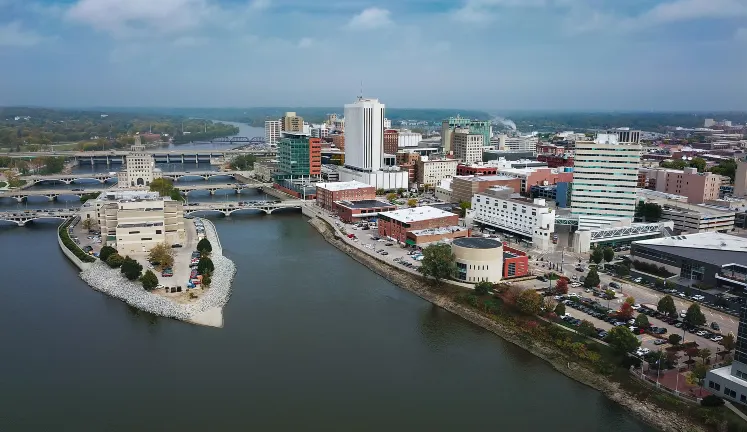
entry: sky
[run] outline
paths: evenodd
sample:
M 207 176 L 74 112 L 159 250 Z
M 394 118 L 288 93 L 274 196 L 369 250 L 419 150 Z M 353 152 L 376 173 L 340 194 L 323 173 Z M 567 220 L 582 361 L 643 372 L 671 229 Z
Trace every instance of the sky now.
M 337 106 L 352 102 L 362 89 L 364 96 L 378 98 L 390 108 L 453 108 L 495 110 L 675 110 L 680 111 L 747 110 L 747 0 L 243 0 L 0 0 L 0 106 L 25 105 L 61 107 L 114 106 L 180 107 Z

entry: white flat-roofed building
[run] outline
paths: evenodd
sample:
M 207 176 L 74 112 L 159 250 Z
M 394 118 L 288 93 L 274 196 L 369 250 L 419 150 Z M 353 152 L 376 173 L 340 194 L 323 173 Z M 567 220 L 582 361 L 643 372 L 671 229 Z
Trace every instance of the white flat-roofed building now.
M 102 237 L 106 239 L 106 244 L 114 246 L 121 255 L 147 252 L 156 245 L 160 243 L 166 243 L 170 245 L 185 242 L 185 230 L 183 204 L 179 201 L 174 201 L 167 197 L 160 197 L 158 193 L 129 191 L 115 193 L 106 193 L 97 199 L 98 221 L 102 233 Z
M 440 183 L 441 180 L 453 178 L 456 174 L 459 161 L 455 159 L 422 159 L 418 161 L 417 178 L 417 183 L 424 185 L 434 186 Z
M 574 215 L 633 219 L 637 198 L 637 184 L 642 148 L 640 141 L 640 132 L 625 130 L 616 133 L 599 134 L 594 141 L 576 141 L 575 146 L 574 173 L 571 193 L 572 211 Z
M 511 187 L 493 187 L 482 193 L 478 193 L 472 197 L 471 206 L 473 221 L 528 238 L 532 239 L 533 247 L 543 250 L 549 249 L 554 231 L 556 214 L 554 210 L 548 207 L 544 199 L 526 199 L 515 193 Z
M 400 130 L 397 137 L 398 143 L 398 148 L 417 147 L 422 140 L 422 134 L 410 131 L 411 130 Z
M 643 193 L 639 192 L 639 196 L 644 202 L 658 204 L 662 210 L 661 219 L 672 221 L 674 225 L 673 229 L 676 234 L 690 234 L 704 232 L 728 232 L 734 228 L 736 211 L 728 207 L 706 204 L 687 204 L 687 197 L 679 197 L 686 200 L 676 199 L 676 195 L 671 198 L 665 194 L 658 196 L 649 191 Z
M 266 120 L 265 123 L 265 143 L 268 145 L 276 146 L 281 138 L 282 126 L 282 122 L 279 120 Z
M 491 141 L 494 146 L 497 145 L 498 150 L 524 151 L 531 152 L 536 156 L 536 149 L 539 139 L 537 136 L 509 136 L 502 134 L 494 137 Z
M 451 244 L 452 253 L 454 254 L 457 268 L 455 279 L 469 283 L 487 282 L 496 283 L 501 280 L 503 271 L 503 244 L 498 240 L 480 237 L 465 237 L 463 238 L 455 239 Z
M 375 187 L 363 182 L 355 181 L 347 181 L 343 182 L 338 182 L 316 183 L 316 201 L 318 206 L 330 211 L 334 210 L 334 203 L 340 201 L 349 201 L 374 200 L 376 197 L 376 191 Z
M 384 120 L 385 105 L 379 102 L 378 99 L 358 98 L 355 103 L 344 105 L 345 119 L 345 167 L 358 171 L 371 172 L 380 170 L 383 166 Z

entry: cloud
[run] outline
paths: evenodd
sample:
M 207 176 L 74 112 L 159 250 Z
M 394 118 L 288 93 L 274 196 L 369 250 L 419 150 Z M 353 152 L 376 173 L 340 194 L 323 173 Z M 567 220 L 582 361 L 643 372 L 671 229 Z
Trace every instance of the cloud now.
M 265 10 L 270 8 L 272 4 L 270 0 L 254 0 L 249 4 L 250 9 L 260 11 Z
M 31 30 L 25 30 L 19 21 L 15 21 L 5 24 L 0 24 L 0 47 L 27 47 L 36 45 L 43 41 L 44 37 Z
M 313 39 L 308 37 L 303 37 L 298 43 L 298 48 L 306 48 L 310 47 L 313 43 Z
M 458 20 L 469 23 L 486 23 L 496 18 L 502 9 L 530 8 L 559 7 L 570 6 L 579 1 L 575 0 L 466 0 L 461 7 L 454 12 L 453 17 Z
M 347 23 L 347 28 L 354 30 L 369 30 L 386 27 L 394 24 L 390 18 L 390 10 L 373 7 L 372 8 L 368 8 L 356 15 Z
M 730 19 L 736 17 L 747 16 L 747 0 L 676 0 L 670 2 L 659 4 L 654 7 L 638 18 L 645 23 L 650 24 L 669 23 L 694 20 L 699 19 Z

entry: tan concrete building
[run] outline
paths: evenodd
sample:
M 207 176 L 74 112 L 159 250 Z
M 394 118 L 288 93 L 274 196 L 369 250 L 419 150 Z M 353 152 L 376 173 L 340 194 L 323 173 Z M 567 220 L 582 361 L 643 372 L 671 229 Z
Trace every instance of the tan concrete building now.
M 416 177 L 418 185 L 427 185 L 434 187 L 440 184 L 441 180 L 453 178 L 456 174 L 457 168 L 459 161 L 455 159 L 420 159 L 417 163 Z
M 454 153 L 454 157 L 466 164 L 470 165 L 478 162 L 482 162 L 483 156 L 483 152 L 484 138 L 482 134 L 475 133 L 471 133 L 469 129 L 459 128 L 454 130 L 452 137 L 452 148 Z
M 281 119 L 282 131 L 287 132 L 297 132 L 302 133 L 304 128 L 304 122 L 303 117 L 298 116 L 295 112 L 286 112 L 284 116 Z
M 118 175 L 118 183 L 117 187 L 121 189 L 148 189 L 150 184 L 155 179 L 155 161 L 153 155 L 145 152 L 145 148 L 141 143 L 141 139 L 138 134 L 135 138 L 135 143 L 131 148 L 131 152 L 125 156 L 125 163 Z
M 500 186 L 509 187 L 515 190 L 521 190 L 522 184 L 522 180 L 515 177 L 503 175 L 497 175 L 493 176 L 455 176 L 451 182 L 451 202 L 455 203 L 466 202 L 471 202 L 473 196 L 478 193 L 484 192 L 490 188 L 496 186 Z
M 743 159 L 740 159 L 736 162 L 738 163 L 736 173 L 734 187 L 734 196 L 739 197 L 747 197 L 747 160 Z
M 683 170 L 663 169 L 641 169 L 641 173 L 644 173 L 646 177 L 645 183 L 649 189 L 670 194 L 677 195 L 686 196 L 689 203 L 698 204 L 708 201 L 714 200 L 719 198 L 719 189 L 723 182 L 724 177 L 719 175 L 708 172 L 704 173 L 698 173 L 697 168 L 688 167 Z M 737 188 L 735 183 L 735 194 Z
M 455 257 L 457 269 L 455 279 L 469 283 L 476 283 L 485 281 L 493 283 L 497 283 L 501 280 L 503 272 L 503 244 L 498 240 L 480 237 L 466 237 L 453 240 L 451 249 Z

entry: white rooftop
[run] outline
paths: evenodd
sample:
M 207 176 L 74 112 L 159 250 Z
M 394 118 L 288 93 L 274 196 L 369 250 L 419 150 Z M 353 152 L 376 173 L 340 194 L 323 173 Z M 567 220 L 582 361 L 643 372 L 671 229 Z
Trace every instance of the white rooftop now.
M 421 221 L 445 217 L 454 216 L 456 215 L 453 213 L 429 206 L 421 206 L 410 208 L 397 210 L 388 212 L 380 213 L 380 216 L 384 216 L 398 221 L 407 223 Z
M 741 252 L 747 252 L 747 238 L 714 232 L 709 232 L 705 233 L 701 233 L 682 235 L 634 242 L 637 244 L 680 247 L 713 250 Z
M 99 199 L 108 200 L 144 200 L 171 199 L 166 197 L 161 197 L 158 192 L 154 192 L 138 190 L 114 190 L 110 191 L 107 191 L 100 195 Z
M 447 226 L 449 227 L 431 228 L 411 231 L 412 234 L 416 236 L 435 235 L 441 235 L 464 231 L 468 228 L 456 226 Z
M 368 188 L 372 187 L 368 184 L 356 181 L 350 181 L 346 182 L 339 182 L 317 183 L 316 186 L 320 188 L 335 192 L 337 191 Z
M 485 175 L 481 176 L 475 175 L 459 176 L 455 176 L 451 179 L 463 179 L 472 182 L 492 181 L 501 180 L 515 180 L 516 177 L 505 175 L 500 174 L 496 175 Z

